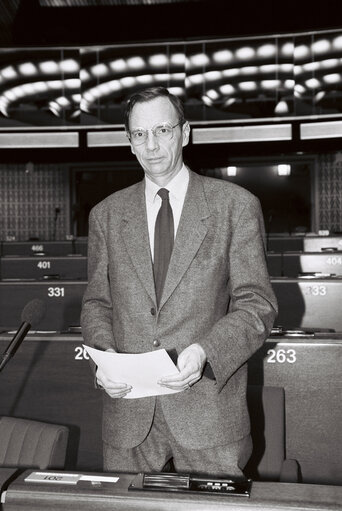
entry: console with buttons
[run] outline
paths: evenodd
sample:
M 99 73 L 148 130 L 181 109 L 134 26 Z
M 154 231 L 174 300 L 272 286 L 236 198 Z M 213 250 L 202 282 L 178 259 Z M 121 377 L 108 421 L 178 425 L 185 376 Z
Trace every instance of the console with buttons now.
M 152 491 L 159 491 L 185 493 L 198 493 L 228 495 L 232 495 L 240 497 L 249 497 L 252 481 L 245 478 L 236 479 L 230 478 L 216 478 L 195 476 L 190 474 L 170 473 L 142 473 L 138 474 L 129 486 L 127 490 Z

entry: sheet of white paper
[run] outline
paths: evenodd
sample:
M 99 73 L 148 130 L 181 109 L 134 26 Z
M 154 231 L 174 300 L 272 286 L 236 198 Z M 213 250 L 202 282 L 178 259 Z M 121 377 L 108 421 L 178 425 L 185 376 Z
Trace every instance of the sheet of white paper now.
M 99 350 L 83 345 L 86 350 L 97 366 L 101 368 L 108 378 L 116 382 L 126 383 L 132 386 L 132 390 L 124 397 L 127 399 L 139 398 L 149 396 L 169 394 L 180 392 L 179 390 L 172 390 L 161 386 L 157 383 L 161 377 L 170 375 L 179 372 L 177 368 L 169 356 L 165 349 L 139 354 L 114 353 Z

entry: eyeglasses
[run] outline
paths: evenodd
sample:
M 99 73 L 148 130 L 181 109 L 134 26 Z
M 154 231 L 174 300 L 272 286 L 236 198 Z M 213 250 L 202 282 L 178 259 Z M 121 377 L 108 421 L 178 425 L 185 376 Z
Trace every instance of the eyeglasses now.
M 166 140 L 171 140 L 173 136 L 173 129 L 182 123 L 181 121 L 172 127 L 171 123 L 167 122 L 155 126 L 147 130 L 143 128 L 138 128 L 130 132 L 129 136 L 130 140 L 133 145 L 140 145 L 146 142 L 148 135 L 149 130 L 157 139 Z

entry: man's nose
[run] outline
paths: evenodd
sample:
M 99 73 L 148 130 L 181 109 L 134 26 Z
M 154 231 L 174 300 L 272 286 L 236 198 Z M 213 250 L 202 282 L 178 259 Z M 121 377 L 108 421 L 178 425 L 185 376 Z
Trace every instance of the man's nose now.
M 147 132 L 146 147 L 150 150 L 155 150 L 158 146 L 158 140 L 151 130 L 148 130 Z

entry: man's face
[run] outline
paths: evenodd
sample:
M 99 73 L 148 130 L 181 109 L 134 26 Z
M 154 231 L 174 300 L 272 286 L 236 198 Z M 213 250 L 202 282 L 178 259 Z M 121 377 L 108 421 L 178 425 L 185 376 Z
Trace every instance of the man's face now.
M 152 133 L 151 128 L 167 123 L 171 126 L 176 126 L 179 122 L 178 113 L 167 97 L 159 97 L 152 100 L 141 103 L 137 103 L 132 110 L 129 123 L 131 138 L 131 151 L 135 154 L 145 173 L 150 179 L 158 184 L 167 184 L 178 172 L 181 168 L 183 163 L 182 154 L 182 149 L 188 142 L 190 129 L 187 121 L 183 126 L 177 125 L 172 132 L 172 138 L 167 138 L 159 137 Z M 136 143 L 132 134 L 140 128 L 147 130 L 147 139 L 142 143 Z

